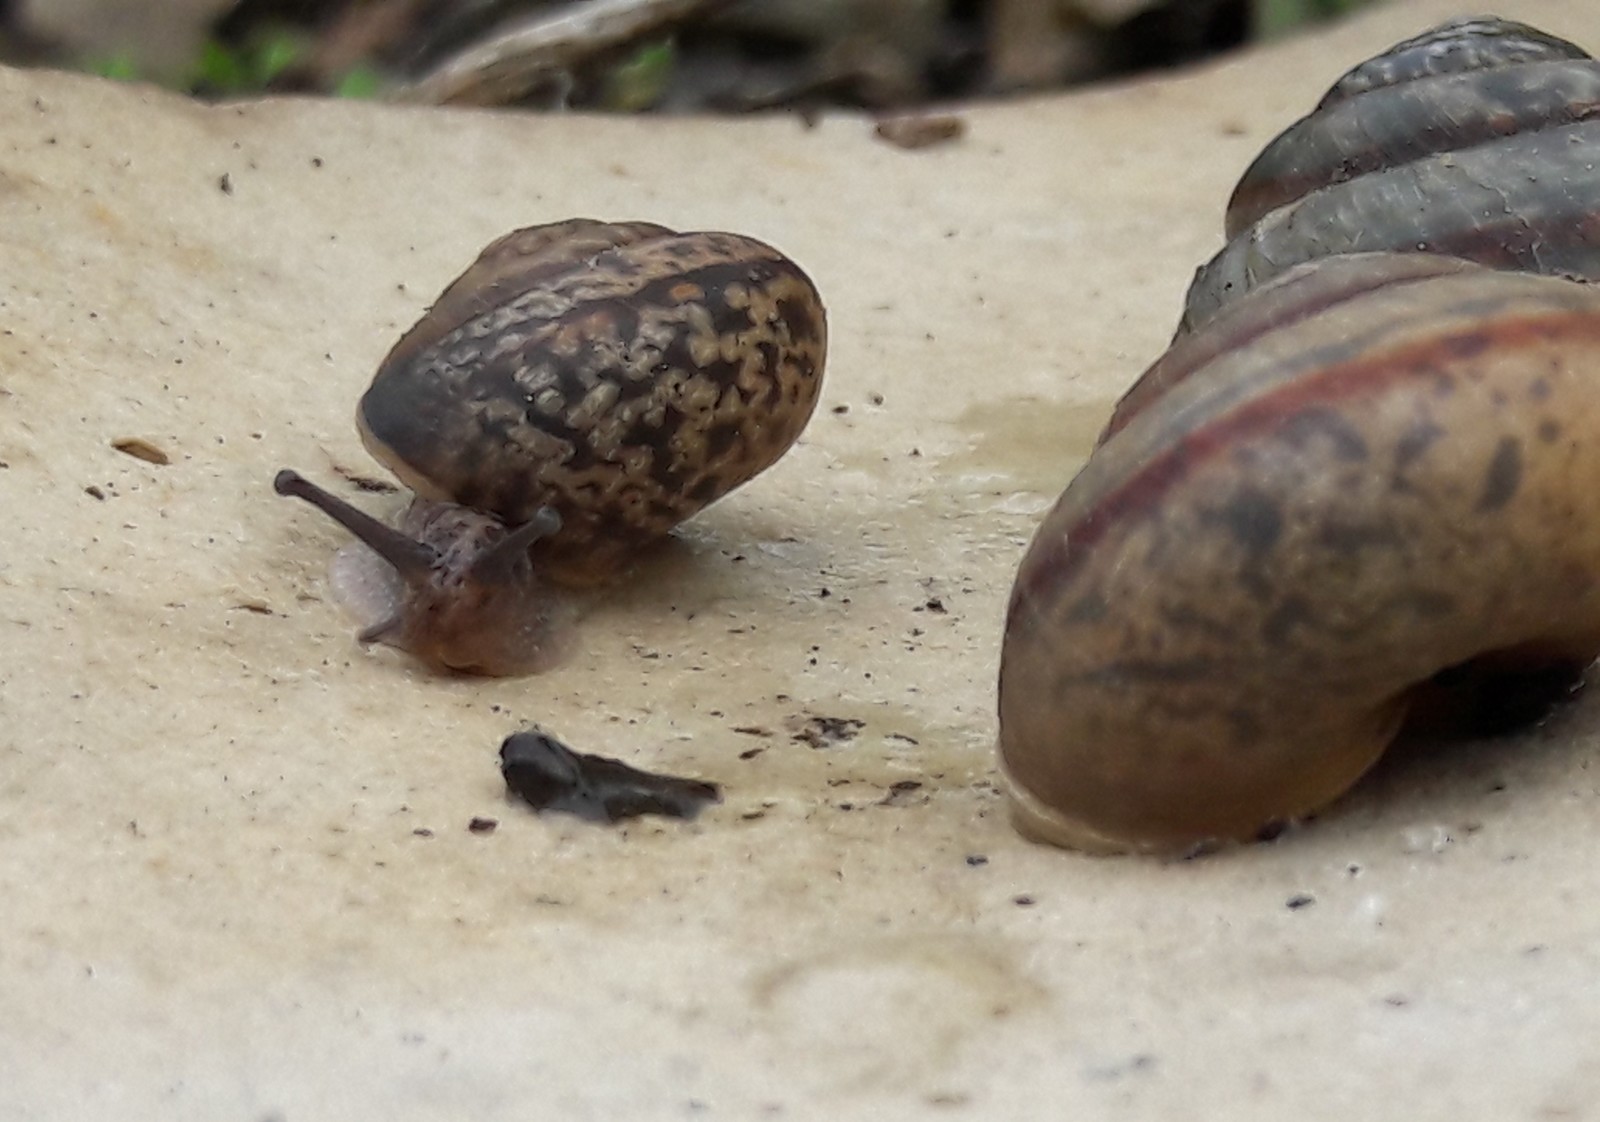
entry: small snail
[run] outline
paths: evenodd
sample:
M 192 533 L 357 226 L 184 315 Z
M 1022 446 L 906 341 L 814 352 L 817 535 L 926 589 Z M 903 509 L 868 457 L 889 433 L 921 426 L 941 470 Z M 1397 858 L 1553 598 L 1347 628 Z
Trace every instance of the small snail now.
M 1010 600 L 1000 674 L 999 747 L 1019 826 L 1043 839 L 1088 850 L 1174 852 L 1253 836 L 1318 809 L 1348 788 L 1379 756 L 1440 671 L 1572 675 L 1600 653 L 1600 505 L 1600 288 L 1439 258 L 1381 254 L 1338 256 L 1293 269 L 1222 311 L 1203 333 L 1183 339 L 1132 392 L 1130 404 L 1045 519 L 1022 562 Z
M 1253 837 L 1322 808 L 1352 785 L 1418 712 L 1476 702 L 1500 688 L 1523 717 L 1571 688 L 1600 651 L 1600 452 L 1590 437 L 1600 422 L 1600 288 L 1573 282 L 1600 276 L 1600 70 L 1576 47 L 1522 24 L 1489 19 L 1448 23 L 1348 72 L 1314 113 L 1274 141 L 1244 176 L 1229 207 L 1229 245 L 1198 273 L 1173 345 L 1122 397 L 1089 460 L 1044 520 L 1022 562 L 1010 599 L 1000 673 L 999 749 L 1019 827 L 1038 838 L 1088 850 L 1175 853 Z
M 1398 45 L 1345 74 L 1311 113 L 1271 142 L 1242 177 L 1227 208 L 1227 246 L 1198 272 L 1189 292 L 1180 332 L 1199 329 L 1228 301 L 1291 266 L 1330 254 L 1385 250 L 1438 252 L 1504 268 L 1590 280 L 1600 279 L 1600 226 L 1593 204 L 1600 192 L 1600 65 L 1579 47 L 1521 23 L 1482 17 L 1451 22 Z
M 553 660 L 552 640 L 565 615 L 559 590 L 597 585 L 619 576 L 639 551 L 776 461 L 800 435 L 819 397 L 826 347 L 825 311 L 813 283 L 792 261 L 760 241 L 726 232 L 679 233 L 647 222 L 609 223 L 580 219 L 517 230 L 490 245 L 386 356 L 358 406 L 357 422 L 365 447 L 417 493 L 399 528 L 393 530 L 287 470 L 278 474 L 274 489 L 317 505 L 371 548 L 342 557 L 333 574 L 336 594 L 370 622 L 359 638 L 396 646 L 437 667 L 483 674 L 516 674 L 541 669 Z

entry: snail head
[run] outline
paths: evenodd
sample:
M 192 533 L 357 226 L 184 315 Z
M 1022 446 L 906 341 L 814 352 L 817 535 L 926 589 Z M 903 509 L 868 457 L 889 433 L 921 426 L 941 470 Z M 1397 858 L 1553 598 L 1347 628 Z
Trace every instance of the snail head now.
M 455 504 L 415 500 L 394 529 L 287 469 L 274 478 L 274 491 L 309 502 L 355 535 L 361 545 L 336 557 L 332 576 L 336 599 L 366 623 L 358 638 L 364 645 L 376 642 L 402 649 L 430 665 L 459 672 L 497 676 L 529 673 L 549 666 L 560 655 L 555 641 L 566 613 L 564 603 L 537 577 L 528 547 L 560 531 L 561 518 L 553 508 L 541 507 L 525 524 L 509 528 L 494 516 Z

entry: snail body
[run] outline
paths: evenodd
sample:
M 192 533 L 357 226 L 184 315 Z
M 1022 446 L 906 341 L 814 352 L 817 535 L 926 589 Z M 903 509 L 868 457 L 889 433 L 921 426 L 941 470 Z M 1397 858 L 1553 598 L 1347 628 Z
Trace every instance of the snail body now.
M 826 316 L 816 287 L 798 266 L 765 243 L 727 232 L 680 233 L 649 223 L 603 223 L 580 219 L 517 230 L 490 245 L 388 354 L 359 403 L 356 422 L 366 448 L 418 495 L 399 532 L 388 529 L 290 472 L 278 475 L 277 490 L 313 502 L 356 533 L 383 560 L 376 581 L 392 592 L 352 600 L 398 601 L 361 636 L 404 648 L 437 667 L 493 674 L 526 672 L 548 663 L 553 590 L 600 585 L 619 576 L 642 549 L 775 462 L 800 435 L 818 399 L 825 357 Z
M 1044 839 L 1091 850 L 1170 852 L 1250 837 L 1318 809 L 1352 785 L 1394 738 L 1413 703 L 1441 671 L 1477 666 L 1524 672 L 1585 666 L 1600 650 L 1600 449 L 1589 437 L 1600 425 L 1600 290 L 1564 281 L 1408 254 L 1336 256 L 1292 270 L 1223 310 L 1185 354 L 1153 370 L 1156 386 L 1139 391 L 1045 519 L 1022 562 L 1009 604 L 1000 675 L 999 748 L 1021 828 Z
M 1600 64 L 1575 45 L 1522 24 L 1496 19 L 1470 19 L 1444 24 L 1354 68 L 1334 85 L 1313 112 L 1273 139 L 1242 177 L 1228 205 L 1225 230 L 1230 242 L 1198 272 L 1187 297 L 1180 333 L 1202 327 L 1224 304 L 1293 265 L 1333 254 L 1373 251 L 1421 251 L 1459 256 L 1497 267 L 1588 280 L 1600 280 L 1600 225 L 1593 220 L 1593 200 L 1600 195 Z

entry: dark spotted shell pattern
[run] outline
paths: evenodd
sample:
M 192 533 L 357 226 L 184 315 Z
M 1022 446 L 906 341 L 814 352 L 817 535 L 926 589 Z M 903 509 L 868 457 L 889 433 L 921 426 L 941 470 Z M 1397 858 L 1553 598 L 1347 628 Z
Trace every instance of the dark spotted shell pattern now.
M 754 238 L 719 232 L 680 233 L 647 222 L 608 223 L 580 219 L 517 230 L 489 246 L 384 360 L 358 407 L 358 425 L 367 448 L 423 498 L 454 502 L 493 514 L 510 526 L 524 523 L 545 506 L 560 516 L 561 530 L 531 547 L 538 573 L 570 586 L 596 583 L 622 568 L 638 549 L 771 465 L 799 437 L 818 399 L 826 350 L 826 317 L 819 294 L 805 272 L 778 251 Z

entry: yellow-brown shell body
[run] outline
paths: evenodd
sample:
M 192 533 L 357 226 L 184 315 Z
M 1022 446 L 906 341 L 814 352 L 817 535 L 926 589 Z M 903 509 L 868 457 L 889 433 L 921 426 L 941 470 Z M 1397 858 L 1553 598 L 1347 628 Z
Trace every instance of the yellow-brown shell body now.
M 561 529 L 531 547 L 535 571 L 563 584 L 587 584 L 613 576 L 640 548 L 772 464 L 799 437 L 818 399 L 826 348 L 826 317 L 817 289 L 795 263 L 761 241 L 725 232 L 676 233 L 658 225 L 574 220 L 516 231 L 489 246 L 384 360 L 358 408 L 358 424 L 368 449 L 423 498 L 461 503 L 516 526 L 546 507 L 560 515 Z
M 1244 839 L 1320 808 L 1354 783 L 1396 734 L 1415 696 L 1440 671 L 1476 662 L 1518 668 L 1587 664 L 1600 649 L 1600 350 L 1600 288 L 1409 254 L 1332 257 L 1292 271 L 1226 308 L 1203 334 L 1181 342 L 1115 424 L 1041 525 L 1020 567 L 1009 606 L 1000 677 L 998 745 L 1023 829 L 1056 842 L 1090 849 L 1178 852 L 1210 842 Z

